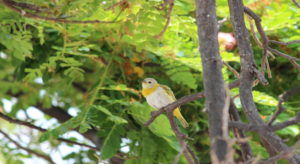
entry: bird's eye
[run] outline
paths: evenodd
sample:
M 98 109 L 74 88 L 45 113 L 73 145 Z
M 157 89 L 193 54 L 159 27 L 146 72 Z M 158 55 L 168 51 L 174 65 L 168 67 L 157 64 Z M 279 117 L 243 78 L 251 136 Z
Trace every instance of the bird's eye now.
M 150 81 L 147 83 L 151 84 L 153 82 Z

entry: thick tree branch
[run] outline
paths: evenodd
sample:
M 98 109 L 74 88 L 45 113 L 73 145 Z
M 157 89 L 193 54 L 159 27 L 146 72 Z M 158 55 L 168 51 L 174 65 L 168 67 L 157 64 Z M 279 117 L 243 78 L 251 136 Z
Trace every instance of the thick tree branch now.
M 242 0 L 228 0 L 230 10 L 230 14 L 231 20 L 233 27 L 235 36 L 237 40 L 239 52 L 241 59 L 241 66 L 240 97 L 243 108 L 251 124 L 258 126 L 265 126 L 264 122 L 260 117 L 253 99 L 252 88 L 252 83 L 254 79 L 255 74 L 254 73 L 253 68 L 256 68 L 255 65 L 253 54 L 250 44 L 249 35 L 247 29 L 245 25 L 244 16 L 244 6 Z M 274 156 L 280 152 L 285 151 L 289 148 L 285 145 L 281 139 L 272 132 L 265 131 L 259 134 L 263 144 L 271 156 Z M 300 162 L 300 157 L 296 155 L 288 159 L 291 163 L 296 164 Z
M 28 122 L 16 119 L 14 119 L 0 112 L 0 118 L 1 118 L 11 123 L 25 126 L 30 128 L 33 129 L 43 132 L 45 132 L 48 130 L 34 125 Z M 82 146 L 93 150 L 97 151 L 101 150 L 97 147 L 95 147 L 88 145 L 80 143 L 70 140 L 62 138 L 57 138 L 57 140 L 67 143 L 71 144 L 76 145 Z
M 28 148 L 21 145 L 16 141 L 11 138 L 8 134 L 1 130 L 0 129 L 0 133 L 11 142 L 15 144 L 18 148 L 24 150 L 30 154 L 32 154 L 44 159 L 45 160 L 52 164 L 55 164 L 52 159 L 48 156 L 44 154 L 42 154 L 33 150 Z
M 62 23 L 66 23 L 83 24 L 99 24 L 116 23 L 115 19 L 116 20 L 120 14 L 112 21 L 90 20 L 85 21 L 79 20 L 66 20 L 68 19 L 50 17 L 42 16 L 38 15 L 28 12 L 21 8 L 21 9 L 18 7 L 24 7 L 24 5 L 20 5 L 20 4 L 12 0 L 2 0 L 2 3 L 7 7 L 23 16 L 35 19 L 40 19 L 48 21 L 52 21 Z M 37 9 L 40 7 L 35 6 L 34 8 L 32 4 L 29 8 L 28 4 L 26 8 L 25 6 L 25 9 L 31 9 L 33 8 Z M 123 11 L 124 9 L 120 10 Z
M 292 88 L 286 91 L 280 95 L 278 97 L 278 101 L 279 99 L 276 112 L 273 114 L 268 122 L 268 125 L 270 125 L 274 122 L 278 115 L 284 111 L 285 109 L 282 104 L 284 102 L 288 100 L 288 99 L 296 94 L 300 94 L 300 86 L 299 86 Z

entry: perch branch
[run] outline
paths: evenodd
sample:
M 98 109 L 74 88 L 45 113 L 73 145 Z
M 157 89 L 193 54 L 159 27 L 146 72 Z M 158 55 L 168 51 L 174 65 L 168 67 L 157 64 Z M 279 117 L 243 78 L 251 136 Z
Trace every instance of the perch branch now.
M 170 104 L 158 110 L 151 112 L 151 116 L 149 120 L 143 124 L 146 126 L 149 126 L 158 116 L 165 112 L 172 112 L 178 107 L 182 105 L 195 100 L 200 99 L 204 97 L 204 92 L 200 92 L 192 95 L 185 96 Z M 237 87 L 239 84 L 239 80 L 236 80 L 228 85 L 230 89 Z

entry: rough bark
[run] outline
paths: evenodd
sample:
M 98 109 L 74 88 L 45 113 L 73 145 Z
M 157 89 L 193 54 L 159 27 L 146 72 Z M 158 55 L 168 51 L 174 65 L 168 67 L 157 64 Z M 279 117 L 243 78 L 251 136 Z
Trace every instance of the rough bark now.
M 252 89 L 252 85 L 254 78 L 256 66 L 255 64 L 250 42 L 249 39 L 249 35 L 245 25 L 244 18 L 244 8 L 242 0 L 228 0 L 230 10 L 230 14 L 231 20 L 233 27 L 235 36 L 237 40 L 240 57 L 241 64 L 240 93 L 240 97 L 243 108 L 250 122 L 255 125 L 260 125 L 265 126 L 264 122 L 260 117 L 253 100 Z M 273 132 L 266 131 L 263 133 L 259 133 L 262 142 L 265 147 L 271 156 L 273 156 L 279 153 L 287 150 L 288 148 L 280 138 Z M 295 155 L 289 159 L 289 163 L 300 163 L 299 157 Z
M 211 151 L 212 157 L 216 156 L 218 161 L 225 161 L 228 150 L 228 145 L 225 139 L 221 139 L 229 134 L 223 134 L 222 128 L 223 126 L 223 111 L 225 103 L 225 93 L 224 82 L 221 70 L 222 66 L 222 61 L 219 52 L 219 46 L 217 38 L 218 28 L 217 30 L 216 8 L 216 4 L 215 0 L 196 0 L 196 15 L 198 30 L 198 35 L 200 46 L 201 59 L 202 59 L 204 86 L 206 100 L 205 101 L 205 106 L 208 110 L 209 128 L 209 132 L 211 140 Z

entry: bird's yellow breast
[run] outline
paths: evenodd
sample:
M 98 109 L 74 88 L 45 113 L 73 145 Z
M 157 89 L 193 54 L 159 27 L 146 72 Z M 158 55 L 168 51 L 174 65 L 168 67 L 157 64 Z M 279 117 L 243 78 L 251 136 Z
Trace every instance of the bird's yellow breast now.
M 149 96 L 151 94 L 156 90 L 158 90 L 156 89 L 160 86 L 158 85 L 153 86 L 155 87 L 150 88 L 146 88 L 142 90 L 142 95 L 145 97 Z

